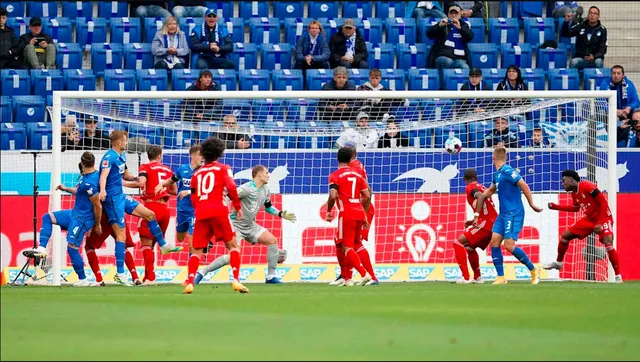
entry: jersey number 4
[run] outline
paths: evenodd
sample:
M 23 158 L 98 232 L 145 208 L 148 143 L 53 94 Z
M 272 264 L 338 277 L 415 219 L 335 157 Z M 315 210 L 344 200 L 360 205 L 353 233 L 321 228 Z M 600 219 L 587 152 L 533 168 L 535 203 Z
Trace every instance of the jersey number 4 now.
M 206 200 L 208 199 L 208 194 L 212 192 L 214 187 L 215 181 L 215 177 L 213 173 L 206 173 L 205 175 L 199 174 L 197 176 L 198 183 L 197 194 L 199 201 Z

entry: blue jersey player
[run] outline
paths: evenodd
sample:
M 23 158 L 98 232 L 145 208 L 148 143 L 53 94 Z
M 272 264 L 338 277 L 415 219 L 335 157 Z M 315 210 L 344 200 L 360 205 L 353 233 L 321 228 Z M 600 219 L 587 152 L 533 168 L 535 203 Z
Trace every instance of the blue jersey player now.
M 474 225 L 477 224 L 478 218 L 485 200 L 491 197 L 497 191 L 499 198 L 499 214 L 492 229 L 491 248 L 492 259 L 498 276 L 494 284 L 506 284 L 507 282 L 504 276 L 503 258 L 500 246 L 503 241 L 506 249 L 531 271 L 531 284 L 539 284 L 539 269 L 535 267 L 523 250 L 515 245 L 520 232 L 523 228 L 525 212 L 521 196 L 521 191 L 525 196 L 530 206 L 536 213 L 543 210 L 534 204 L 531 192 L 527 184 L 515 169 L 506 164 L 506 148 L 499 147 L 494 150 L 492 159 L 496 169 L 491 186 L 478 199 L 474 221 Z
M 93 228 L 96 233 L 101 234 L 100 224 L 102 212 L 102 208 L 99 198 L 99 175 L 95 167 L 95 156 L 89 151 L 83 153 L 79 166 L 81 174 L 81 178 L 76 186 L 72 188 L 58 185 L 57 190 L 65 191 L 75 195 L 75 203 L 73 209 L 62 210 L 46 213 L 42 218 L 42 226 L 40 231 L 39 244 L 35 251 L 35 255 L 41 257 L 47 257 L 47 245 L 52 233 L 52 225 L 59 225 L 61 229 L 67 231 L 67 251 L 78 280 L 73 286 L 91 286 L 85 275 L 83 259 L 79 250 L 84 238 L 85 234 Z

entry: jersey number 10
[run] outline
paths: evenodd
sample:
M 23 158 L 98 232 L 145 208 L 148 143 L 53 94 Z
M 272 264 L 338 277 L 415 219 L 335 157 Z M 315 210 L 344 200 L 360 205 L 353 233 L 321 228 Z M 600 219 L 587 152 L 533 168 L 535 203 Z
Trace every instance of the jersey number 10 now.
M 213 173 L 207 173 L 205 174 L 198 174 L 197 176 L 198 184 L 197 195 L 200 201 L 208 199 L 208 194 L 212 192 L 214 187 L 215 181 L 215 177 Z

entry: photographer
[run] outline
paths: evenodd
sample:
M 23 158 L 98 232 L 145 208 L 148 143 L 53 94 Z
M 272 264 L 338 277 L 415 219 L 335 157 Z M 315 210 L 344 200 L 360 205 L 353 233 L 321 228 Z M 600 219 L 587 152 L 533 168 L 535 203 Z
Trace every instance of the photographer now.
M 624 120 L 621 125 L 617 129 L 617 139 L 618 143 L 624 142 L 624 145 L 618 145 L 619 147 L 630 148 L 640 148 L 640 108 L 636 108 L 633 112 L 630 120 Z
M 62 127 L 62 138 L 61 143 L 63 152 L 67 150 L 73 150 L 82 149 L 81 139 L 80 135 L 80 131 L 76 122 L 77 118 L 74 114 L 68 114 L 65 119 L 65 123 Z
M 34 69 L 56 69 L 55 63 L 56 59 L 56 49 L 51 36 L 42 32 L 42 23 L 40 17 L 35 16 L 30 19 L 29 26 L 30 32 L 23 34 L 19 39 L 17 49 L 18 56 L 21 56 L 28 67 Z

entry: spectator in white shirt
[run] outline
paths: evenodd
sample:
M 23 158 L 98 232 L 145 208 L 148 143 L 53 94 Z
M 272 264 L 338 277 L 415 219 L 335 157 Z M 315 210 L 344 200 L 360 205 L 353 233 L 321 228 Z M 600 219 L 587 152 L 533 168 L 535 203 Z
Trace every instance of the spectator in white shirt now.
M 377 131 L 369 127 L 369 115 L 364 112 L 360 112 L 356 118 L 356 126 L 348 128 L 344 131 L 341 134 L 336 142 L 338 147 L 344 147 L 350 144 L 355 144 L 357 151 L 362 151 L 366 149 L 372 149 L 376 148 L 378 141 L 378 135 Z

